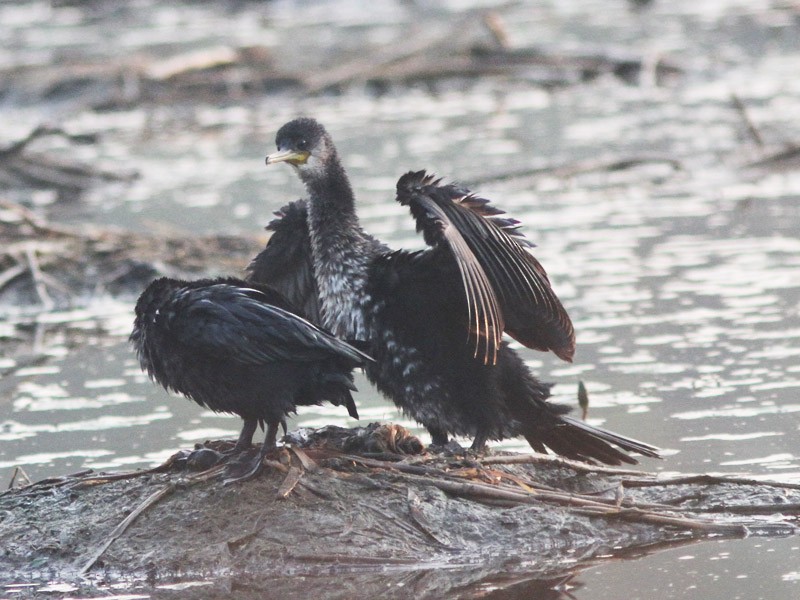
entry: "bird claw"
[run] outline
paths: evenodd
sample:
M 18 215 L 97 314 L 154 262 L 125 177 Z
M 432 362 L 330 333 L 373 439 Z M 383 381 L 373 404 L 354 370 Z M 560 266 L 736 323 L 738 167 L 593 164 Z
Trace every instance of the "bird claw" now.
M 223 480 L 223 485 L 226 486 L 251 480 L 258 476 L 264 469 L 264 459 L 269 453 L 275 450 L 275 447 L 266 451 L 262 450 L 258 453 L 257 457 L 247 462 L 243 460 L 232 461 L 227 468 L 227 472 L 235 471 L 237 466 L 243 466 L 247 469 L 242 475 L 231 474 L 234 475 Z
M 439 454 L 447 456 L 465 457 L 468 451 L 455 440 L 451 439 L 446 444 L 429 444 L 428 451 Z
M 251 463 L 251 467 L 245 474 L 235 477 L 229 477 L 223 480 L 223 485 L 226 486 L 251 480 L 260 474 L 263 470 L 263 461 L 260 456 L 252 465 Z

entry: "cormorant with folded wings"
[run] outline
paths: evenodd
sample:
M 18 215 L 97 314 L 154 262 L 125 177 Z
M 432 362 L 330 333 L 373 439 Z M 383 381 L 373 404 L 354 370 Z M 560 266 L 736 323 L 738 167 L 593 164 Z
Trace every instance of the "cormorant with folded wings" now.
M 258 456 L 242 479 L 248 479 L 259 472 L 265 455 L 275 448 L 278 429 L 298 407 L 328 402 L 346 407 L 351 417 L 359 418 L 351 393 L 354 389 L 352 370 L 371 360 L 367 355 L 297 315 L 289 302 L 279 293 L 267 286 L 233 278 L 205 279 L 190 282 L 161 277 L 150 283 L 136 303 L 134 327 L 130 338 L 143 370 L 166 389 L 180 393 L 213 411 L 236 414 L 245 421 L 233 452 L 238 453 L 250 448 L 257 425 L 266 426 L 266 437 Z

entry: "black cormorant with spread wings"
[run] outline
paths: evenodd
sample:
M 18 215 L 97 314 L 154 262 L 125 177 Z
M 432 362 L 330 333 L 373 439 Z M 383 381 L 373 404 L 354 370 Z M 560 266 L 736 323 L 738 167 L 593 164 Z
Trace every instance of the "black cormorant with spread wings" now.
M 283 207 L 269 227 L 274 233 L 267 246 L 250 264 L 250 278 L 275 286 L 305 312 L 306 317 L 323 325 L 339 337 L 366 342 L 362 349 L 376 360 L 365 367 L 367 377 L 406 414 L 425 426 L 435 445 L 445 445 L 451 435 L 471 436 L 473 449 L 481 450 L 487 441 L 524 436 L 533 449 L 576 459 L 593 459 L 607 464 L 636 463 L 626 452 L 658 457 L 656 448 L 566 416 L 570 408 L 547 401 L 550 386 L 536 380 L 516 351 L 501 339 L 504 332 L 527 347 L 554 353 L 566 361 L 572 359 L 575 343 L 573 327 L 543 268 L 528 250 L 530 245 L 518 230 L 518 222 L 462 187 L 444 184 L 422 171 L 405 174 L 397 183 L 397 201 L 408 206 L 429 248 L 419 251 L 392 250 L 365 232 L 358 222 L 353 192 L 330 135 L 316 120 L 301 117 L 286 124 L 277 132 L 277 152 L 266 157 L 267 164 L 285 162 L 293 166 L 306 188 L 309 197 Z
M 213 411 L 237 414 L 245 421 L 234 451 L 249 450 L 257 425 L 266 426 L 266 437 L 260 453 L 243 479 L 253 477 L 260 469 L 264 455 L 275 448 L 278 428 L 298 406 L 320 404 L 325 401 L 346 407 L 351 417 L 359 418 L 350 390 L 354 390 L 352 370 L 370 360 L 365 354 L 295 314 L 290 304 L 277 292 L 266 286 L 233 278 L 207 279 L 188 282 L 162 277 L 150 283 L 136 304 L 134 328 L 130 337 L 142 368 L 155 381 L 165 388 L 182 394 Z

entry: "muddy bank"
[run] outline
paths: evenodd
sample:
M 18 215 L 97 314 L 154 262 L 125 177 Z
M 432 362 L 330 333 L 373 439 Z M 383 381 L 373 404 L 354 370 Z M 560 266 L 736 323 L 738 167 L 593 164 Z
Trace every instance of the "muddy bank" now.
M 536 455 L 489 453 L 480 457 L 442 454 L 396 455 L 385 445 L 352 443 L 362 430 L 327 428 L 292 436 L 293 443 L 275 456 L 267 473 L 250 482 L 224 486 L 225 465 L 198 472 L 185 470 L 181 453 L 157 469 L 131 474 L 86 474 L 47 480 L 0 495 L 0 584 L 57 581 L 82 584 L 138 581 L 150 585 L 201 580 L 219 585 L 253 585 L 256 591 L 273 578 L 289 577 L 294 592 L 321 576 L 343 577 L 348 583 L 330 597 L 349 597 L 356 589 L 361 597 L 376 597 L 390 590 L 429 598 L 502 576 L 512 583 L 559 578 L 605 555 L 716 536 L 793 535 L 800 510 L 800 486 L 699 476 L 665 479 L 643 472 L 598 467 Z M 387 439 L 387 427 L 372 427 L 368 439 Z

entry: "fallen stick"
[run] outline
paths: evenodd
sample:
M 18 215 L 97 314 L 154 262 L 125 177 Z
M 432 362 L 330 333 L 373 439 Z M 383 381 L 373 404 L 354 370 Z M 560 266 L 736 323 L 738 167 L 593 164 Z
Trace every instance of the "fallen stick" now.
M 745 536 L 748 532 L 747 526 L 740 524 L 727 524 L 675 516 L 665 515 L 633 509 L 609 510 L 601 510 L 590 508 L 575 508 L 574 512 L 588 516 L 592 516 L 610 519 L 616 519 L 634 522 L 662 525 L 708 534 L 735 535 Z
M 562 178 L 568 178 L 583 174 L 600 171 L 611 172 L 625 170 L 641 165 L 662 163 L 670 166 L 674 171 L 683 169 L 681 162 L 675 158 L 664 156 L 636 156 L 611 159 L 604 159 L 580 161 L 572 164 L 557 166 L 528 167 L 469 179 L 472 186 L 540 175 L 547 175 Z
M 142 513 L 165 497 L 174 492 L 176 488 L 175 484 L 170 483 L 166 485 L 152 494 L 126 517 L 112 532 L 105 542 L 98 548 L 80 570 L 78 574 L 85 575 L 94 565 L 115 540 L 121 536 L 126 530 L 136 519 Z
M 294 466 L 289 468 L 288 472 L 276 494 L 276 499 L 282 500 L 287 498 L 295 488 L 300 481 L 304 471 Z
M 749 478 L 740 478 L 725 476 L 720 476 L 705 474 L 682 476 L 666 479 L 633 480 L 623 479 L 621 482 L 623 486 L 633 488 L 666 486 L 671 485 L 696 484 L 717 485 L 721 484 L 750 485 L 800 490 L 800 484 L 775 482 L 764 480 L 760 480 Z
M 743 122 L 749 135 L 759 148 L 764 148 L 764 141 L 758 129 L 750 117 L 746 107 L 740 97 L 736 94 L 732 92 L 731 97 L 733 105 Z
M 546 464 L 552 466 L 562 466 L 573 470 L 579 473 L 593 473 L 646 476 L 655 474 L 635 470 L 595 465 L 545 454 L 529 454 L 527 455 L 519 455 L 487 457 L 480 460 L 481 465 L 504 464 Z

